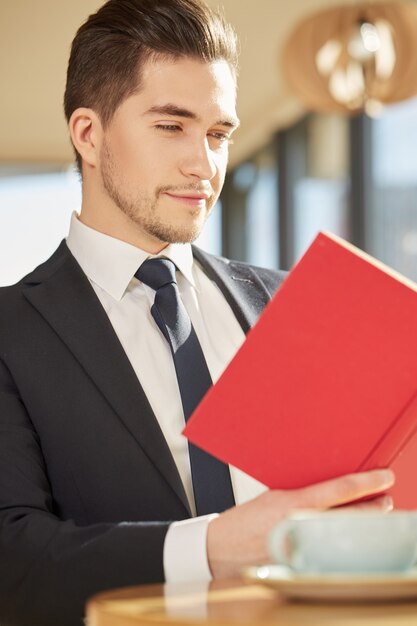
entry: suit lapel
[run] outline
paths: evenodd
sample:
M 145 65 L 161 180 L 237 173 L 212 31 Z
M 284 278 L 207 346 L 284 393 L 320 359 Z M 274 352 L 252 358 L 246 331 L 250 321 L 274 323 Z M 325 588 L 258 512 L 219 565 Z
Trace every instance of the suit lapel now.
M 263 283 L 249 265 L 232 261 L 209 254 L 193 246 L 193 254 L 203 268 L 206 274 L 218 285 L 245 333 L 255 324 L 259 316 L 270 299 L 271 295 Z
M 176 466 L 160 427 L 143 390 L 106 314 L 88 280 L 63 242 L 52 258 L 27 277 L 23 293 L 27 299 L 45 319 L 66 345 L 124 423 L 126 427 L 181 500 L 190 515 L 189 504 Z
M 191 515 L 188 501 L 177 468 L 162 432 L 145 394 L 108 318 L 87 278 L 63 242 L 54 255 L 25 279 L 23 290 L 24 295 L 62 340 L 123 422 L 128 430 L 183 503 L 187 512 Z M 193 254 L 207 274 L 220 288 L 245 333 L 252 327 L 270 298 L 270 294 L 253 270 L 248 265 L 226 261 L 193 247 Z

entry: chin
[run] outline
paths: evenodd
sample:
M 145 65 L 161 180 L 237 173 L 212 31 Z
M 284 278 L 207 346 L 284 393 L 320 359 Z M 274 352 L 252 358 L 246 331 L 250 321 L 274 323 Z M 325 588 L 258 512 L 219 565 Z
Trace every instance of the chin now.
M 171 241 L 168 243 L 190 244 L 194 242 L 199 236 L 201 232 L 201 229 L 185 232 L 184 231 L 175 233 L 172 234 Z
M 167 228 L 167 235 L 169 232 L 170 238 L 170 243 L 192 243 L 198 238 L 202 231 L 206 221 L 206 216 L 202 216 L 200 215 L 198 219 L 195 220 L 190 224 L 189 220 L 186 224 L 173 224 Z
M 153 225 L 153 227 L 147 229 L 149 234 L 165 244 L 171 244 L 176 243 L 183 244 L 195 242 L 202 230 L 202 226 L 199 222 L 192 227 L 188 226 L 186 227 L 178 225 L 173 225 L 163 224 L 157 226 Z

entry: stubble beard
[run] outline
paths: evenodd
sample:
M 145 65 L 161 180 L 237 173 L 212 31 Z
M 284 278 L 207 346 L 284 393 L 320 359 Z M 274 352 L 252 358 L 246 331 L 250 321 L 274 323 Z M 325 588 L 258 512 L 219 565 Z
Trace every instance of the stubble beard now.
M 190 219 L 187 225 L 176 225 L 161 219 L 158 213 L 158 199 L 164 192 L 187 191 L 196 191 L 200 190 L 198 183 L 181 187 L 169 186 L 155 188 L 154 197 L 148 196 L 139 192 L 134 194 L 129 193 L 127 184 L 123 183 L 123 177 L 106 142 L 104 142 L 101 152 L 101 175 L 104 188 L 108 195 L 124 215 L 130 219 L 140 230 L 164 243 L 192 243 L 199 235 L 210 213 L 216 199 L 213 194 L 206 202 L 206 211 L 190 209 L 190 215 L 195 215 L 194 219 Z

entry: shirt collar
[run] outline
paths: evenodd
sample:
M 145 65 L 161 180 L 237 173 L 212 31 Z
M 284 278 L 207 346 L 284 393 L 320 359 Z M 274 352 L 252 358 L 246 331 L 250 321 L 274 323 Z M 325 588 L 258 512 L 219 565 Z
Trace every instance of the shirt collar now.
M 191 244 L 170 244 L 157 255 L 151 255 L 147 252 L 130 244 L 95 230 L 87 226 L 80 221 L 75 211 L 71 218 L 69 233 L 67 239 L 67 245 L 88 278 L 117 300 L 121 299 L 139 267 L 147 258 L 156 257 L 165 257 L 171 259 L 187 280 L 196 288 L 195 280 L 193 274 L 193 258 Z

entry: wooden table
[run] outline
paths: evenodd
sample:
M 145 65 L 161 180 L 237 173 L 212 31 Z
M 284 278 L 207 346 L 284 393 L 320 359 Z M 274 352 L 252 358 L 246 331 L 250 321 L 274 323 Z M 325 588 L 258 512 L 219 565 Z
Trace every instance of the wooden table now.
M 275 590 L 256 583 L 237 580 L 233 581 L 211 583 L 208 592 L 199 585 L 157 585 L 128 588 L 96 596 L 87 604 L 87 626 L 234 626 L 239 625 L 268 626 L 417 626 L 417 602 L 404 602 L 352 604 L 341 603 L 325 604 L 287 601 Z

